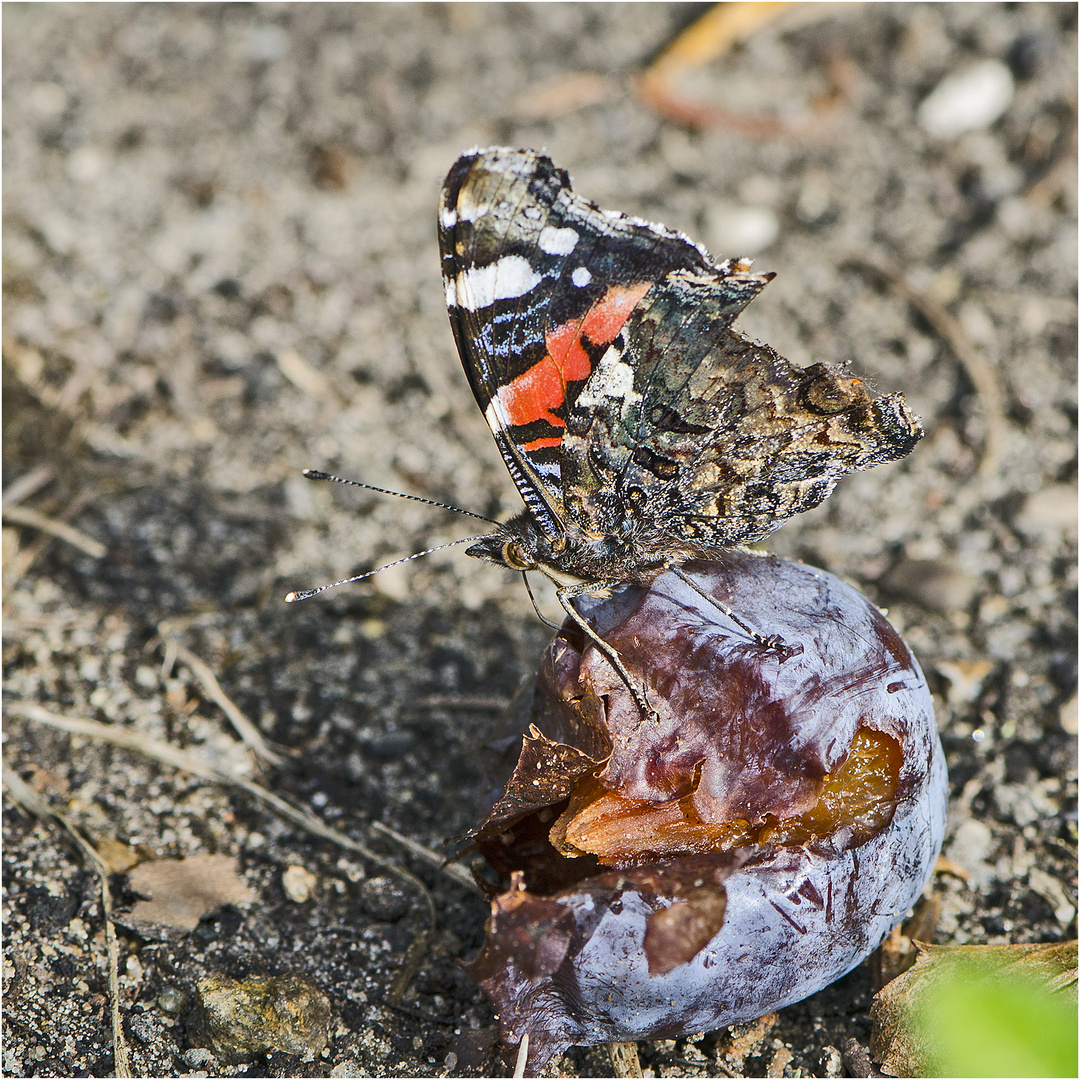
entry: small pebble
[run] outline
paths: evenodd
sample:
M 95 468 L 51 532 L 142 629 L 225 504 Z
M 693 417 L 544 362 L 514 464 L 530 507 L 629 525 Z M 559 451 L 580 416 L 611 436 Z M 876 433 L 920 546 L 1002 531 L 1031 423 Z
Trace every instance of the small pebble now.
M 361 903 L 368 914 L 377 919 L 391 922 L 401 918 L 409 908 L 410 898 L 404 889 L 393 879 L 383 876 L 376 876 L 365 881 L 360 890 Z
M 843 1063 L 840 1051 L 835 1047 L 828 1045 L 822 1048 L 821 1059 L 821 1075 L 825 1077 L 837 1077 L 842 1075 Z
M 832 190 L 827 176 L 821 173 L 815 173 L 807 176 L 803 183 L 796 203 L 795 212 L 798 220 L 808 227 L 816 227 L 827 223 L 836 213 L 832 201 Z
M 331 1015 L 330 1002 L 317 987 L 299 976 L 251 977 L 239 982 L 219 975 L 198 981 L 196 1008 L 189 1034 L 193 1041 L 208 1043 L 218 1058 L 229 1063 L 248 1061 L 274 1051 L 298 1055 L 307 1061 L 314 1060 L 328 1044 Z
M 1067 733 L 1075 736 L 1078 732 L 1078 702 L 1077 695 L 1075 691 L 1071 698 L 1062 707 L 1060 711 L 1060 723 L 1063 730 Z
M 1076 535 L 1078 515 L 1078 500 L 1076 486 L 1067 484 L 1051 484 L 1029 495 L 1016 520 L 1017 527 L 1028 536 L 1039 537 L 1063 543 L 1067 534 Z
M 1011 46 L 1007 59 L 1012 72 L 1017 79 L 1025 80 L 1034 78 L 1047 68 L 1053 60 L 1057 51 L 1057 41 L 1054 35 L 1044 32 L 1023 33 Z
M 69 105 L 69 96 L 62 86 L 54 82 L 40 82 L 31 86 L 27 94 L 26 101 L 32 111 L 42 118 L 51 119 L 61 115 Z
M 163 1012 L 170 1015 L 174 1015 L 180 1013 L 184 1007 L 186 1002 L 186 996 L 177 990 L 169 989 L 162 992 L 157 999 L 157 1006 Z
M 914 601 L 926 609 L 944 614 L 965 610 L 973 598 L 977 585 L 976 579 L 945 559 L 905 559 L 892 568 L 882 579 L 882 584 L 886 590 L 895 596 Z
M 766 1077 L 783 1077 L 787 1066 L 793 1058 L 791 1050 L 777 1039 L 773 1041 L 774 1050 L 766 1070 Z
M 1005 113 L 1012 101 L 1014 90 L 1014 80 L 1009 68 L 998 60 L 987 60 L 944 78 L 918 107 L 917 121 L 924 131 L 937 138 L 952 138 L 966 132 L 989 127 Z
M 248 47 L 252 58 L 257 61 L 264 62 L 271 62 L 283 56 L 288 49 L 289 39 L 288 33 L 281 27 L 271 23 L 253 26 L 248 32 Z
M 753 257 L 769 247 L 776 239 L 779 233 L 779 222 L 775 213 L 766 207 L 731 204 L 719 204 L 710 208 L 708 215 L 709 246 L 718 258 L 737 257 Z
M 1076 913 L 1076 907 L 1061 882 L 1038 867 L 1032 867 L 1029 872 L 1028 881 L 1030 888 L 1049 902 L 1054 909 L 1055 918 L 1066 928 L 1070 925 Z
M 994 843 L 993 833 L 985 823 L 974 819 L 970 819 L 960 823 L 956 830 L 946 852 L 949 859 L 966 869 L 972 876 L 972 881 L 979 885 L 987 883 L 992 879 L 994 871 L 988 862 Z
M 186 1064 L 193 1069 L 206 1067 L 213 1063 L 214 1055 L 209 1049 L 198 1047 L 193 1047 L 183 1052 L 182 1057 Z
M 159 1023 L 147 1014 L 132 1014 L 128 1020 L 128 1027 L 132 1036 L 144 1045 L 149 1045 L 162 1034 L 162 1029 Z
M 330 1072 L 331 1077 L 351 1078 L 362 1077 L 369 1075 L 359 1061 L 351 1058 L 347 1058 L 333 1067 Z
M 303 903 L 310 899 L 317 881 L 317 877 L 302 866 L 292 864 L 282 873 L 282 887 L 288 899 L 296 903 Z

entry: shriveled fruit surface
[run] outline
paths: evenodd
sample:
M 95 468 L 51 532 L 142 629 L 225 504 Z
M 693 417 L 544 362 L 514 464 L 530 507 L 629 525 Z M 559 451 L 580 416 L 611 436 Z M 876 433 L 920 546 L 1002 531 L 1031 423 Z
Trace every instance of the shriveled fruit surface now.
M 630 587 L 591 607 L 590 619 L 648 691 L 655 717 L 645 718 L 609 661 L 572 626 L 554 639 L 543 656 L 535 693 L 522 718 L 531 723 L 514 773 L 479 831 L 479 848 L 502 878 L 503 893 L 494 900 L 484 949 L 471 970 L 496 1004 L 504 1041 L 516 1045 L 529 1034 L 529 1070 L 538 1070 L 568 1046 L 690 1034 L 752 1019 L 808 996 L 854 968 L 902 920 L 931 875 L 945 826 L 947 778 L 928 688 L 915 659 L 875 606 L 833 575 L 775 557 L 734 552 L 721 561 L 689 563 L 685 571 L 700 593 L 670 571 L 646 589 Z M 753 641 L 718 609 L 716 600 L 738 609 L 762 631 L 802 648 L 796 656 Z
M 481 898 L 367 827 L 379 821 L 432 848 L 473 826 L 484 789 L 482 747 L 503 731 L 502 711 L 548 639 L 517 579 L 467 559 L 459 547 L 303 605 L 285 607 L 282 596 L 469 533 L 470 526 L 430 507 L 309 485 L 298 471 L 317 466 L 500 517 L 521 505 L 460 370 L 444 308 L 434 228 L 439 186 L 454 158 L 473 144 L 545 147 L 588 199 L 687 231 L 719 257 L 744 255 L 778 275 L 741 324 L 795 363 L 846 363 L 879 394 L 903 392 L 928 434 L 908 459 L 844 481 L 825 504 L 781 529 L 769 549 L 849 579 L 884 608 L 928 675 L 949 767 L 951 805 L 944 853 L 970 877 L 938 874 L 939 943 L 1051 942 L 1075 936 L 1076 243 L 1075 196 L 1076 9 L 1064 4 L 800 6 L 677 82 L 683 98 L 777 121 L 689 131 L 635 97 L 630 80 L 695 16 L 697 5 L 24 5 L 4 10 L 4 488 L 46 468 L 4 514 L 5 698 L 132 730 L 256 779 L 423 878 L 433 895 L 439 929 L 397 1008 L 386 1004 L 406 951 L 427 918 L 422 897 L 387 870 L 274 815 L 250 798 L 130 751 L 8 715 L 5 761 L 109 858 L 118 912 L 135 905 L 125 876 L 136 860 L 229 855 L 256 899 L 212 914 L 177 942 L 119 931 L 121 1008 L 135 1073 L 493 1074 L 494 1014 L 457 962 L 478 954 L 488 907 Z M 98 882 L 54 827 L 34 822 L 4 799 L 5 1070 L 15 1076 L 114 1072 Z M 846 1039 L 869 1040 L 870 972 L 865 965 L 810 999 L 745 1029 L 642 1043 L 641 1064 L 658 1075 L 836 1073 Z M 326 1057 L 224 1065 L 192 1042 L 186 1022 L 199 979 L 295 976 L 327 995 L 332 1011 Z M 954 135 L 919 111 L 938 85 L 988 60 L 1008 70 L 1012 92 L 999 118 Z M 283 759 L 259 775 L 214 697 L 177 648 L 197 656 Z M 851 261 L 883 260 L 952 318 L 948 325 L 917 312 L 909 296 Z M 571 1075 L 610 1075 L 606 1049 L 570 1050 L 559 1067 Z M 46 537 L 20 509 L 68 523 L 92 544 Z M 941 335 L 959 330 L 961 358 Z

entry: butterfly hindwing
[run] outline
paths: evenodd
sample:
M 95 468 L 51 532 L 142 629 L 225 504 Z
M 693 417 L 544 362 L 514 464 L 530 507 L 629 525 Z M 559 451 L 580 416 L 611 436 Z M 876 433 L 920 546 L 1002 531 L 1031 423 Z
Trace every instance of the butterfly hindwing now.
M 583 529 L 608 534 L 633 534 L 644 545 L 711 553 L 767 535 L 794 514 L 820 504 L 842 475 L 906 455 L 922 433 L 899 394 L 873 400 L 861 383 L 821 363 L 802 369 L 730 328 L 734 317 L 770 279 L 738 264 L 734 273 L 703 275 L 674 272 L 658 283 L 624 326 L 571 411 L 564 448 L 564 480 L 568 493 L 567 516 Z

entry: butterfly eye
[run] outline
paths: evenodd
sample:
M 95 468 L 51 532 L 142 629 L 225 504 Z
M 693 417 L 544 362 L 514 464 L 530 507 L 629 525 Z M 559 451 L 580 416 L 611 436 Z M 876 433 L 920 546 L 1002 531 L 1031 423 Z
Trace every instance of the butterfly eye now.
M 505 562 L 511 569 L 523 571 L 531 569 L 535 566 L 533 561 L 526 557 L 519 544 L 513 541 L 509 541 L 504 545 L 502 554 Z

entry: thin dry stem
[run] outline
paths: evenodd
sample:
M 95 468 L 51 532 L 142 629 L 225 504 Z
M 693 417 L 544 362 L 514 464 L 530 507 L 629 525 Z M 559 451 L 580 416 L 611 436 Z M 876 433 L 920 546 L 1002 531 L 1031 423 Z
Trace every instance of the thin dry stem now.
M 65 541 L 95 558 L 103 558 L 107 553 L 106 546 L 89 537 L 63 522 L 48 517 L 29 508 L 16 505 L 3 507 L 3 520 L 33 528 Z
M 451 862 L 436 852 L 380 822 L 372 822 L 370 828 L 375 832 L 383 834 L 418 857 L 435 867 L 464 887 L 477 894 L 483 896 L 484 894 L 468 872 L 457 863 Z
M 93 846 L 81 834 L 67 818 L 55 811 L 5 763 L 3 770 L 3 786 L 15 800 L 33 815 L 44 821 L 52 820 L 64 830 L 74 842 L 90 868 L 98 876 L 105 927 L 111 1019 L 114 1050 L 115 1075 L 124 1078 L 131 1076 L 128 1052 L 121 1019 L 118 973 L 118 948 L 113 920 L 108 865 Z
M 621 1078 L 642 1078 L 642 1072 L 636 1042 L 614 1042 L 609 1044 L 609 1053 L 614 1077 Z
M 30 702 L 12 702 L 7 705 L 8 713 L 63 730 L 101 740 L 136 751 L 208 782 L 244 790 L 279 815 L 310 832 L 339 846 L 358 853 L 367 860 L 406 882 L 421 894 L 427 911 L 431 931 L 421 931 L 425 938 L 436 927 L 436 912 L 430 892 L 421 880 L 407 870 L 379 855 L 364 844 L 330 827 L 309 811 L 295 807 L 258 784 L 226 773 L 206 763 L 188 752 L 158 741 L 132 729 L 103 724 L 87 719 L 62 716 Z
M 2 496 L 2 506 L 5 510 L 9 507 L 21 502 L 39 490 L 51 481 L 55 474 L 53 468 L 47 465 L 38 465 L 10 484 L 4 490 Z
M 520 1080 L 524 1075 L 528 1060 L 529 1040 L 529 1036 L 526 1032 L 522 1037 L 519 1045 L 517 1058 L 513 1075 L 514 1080 Z
M 189 668 L 201 684 L 206 695 L 222 710 L 245 745 L 261 760 L 275 766 L 283 761 L 280 755 L 271 750 L 262 734 L 223 690 L 213 672 L 207 664 L 185 647 L 162 633 L 167 656 L 171 652 Z

